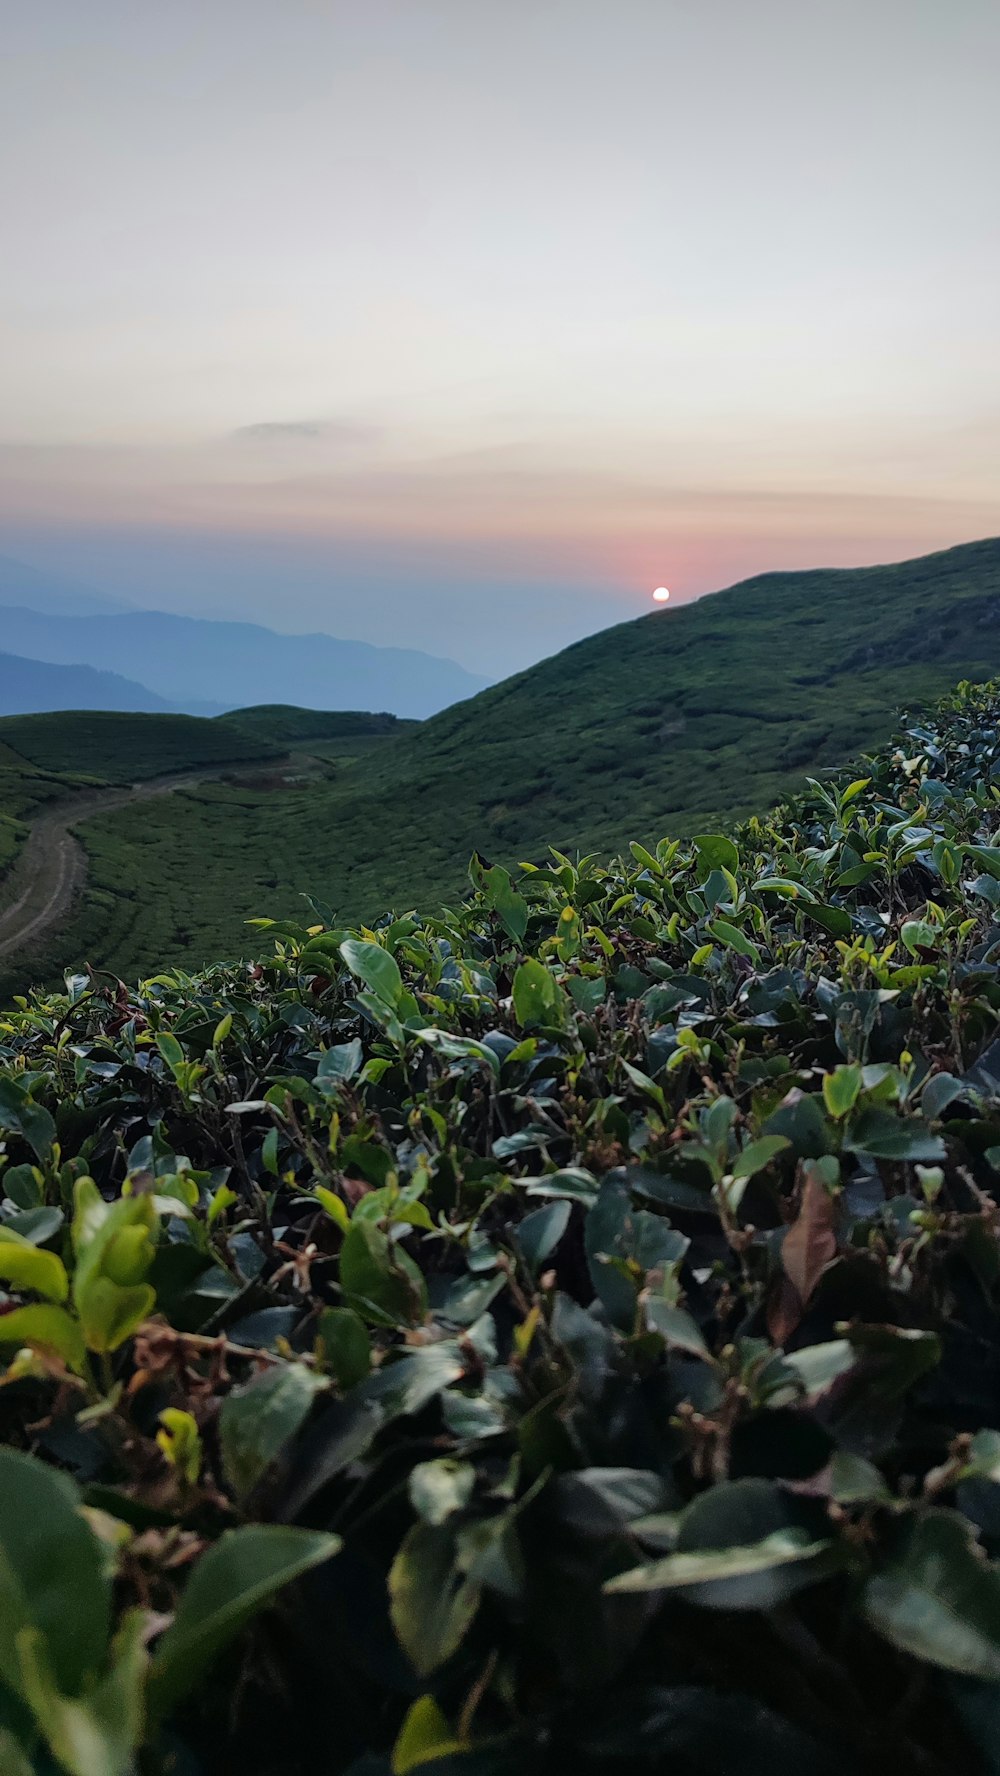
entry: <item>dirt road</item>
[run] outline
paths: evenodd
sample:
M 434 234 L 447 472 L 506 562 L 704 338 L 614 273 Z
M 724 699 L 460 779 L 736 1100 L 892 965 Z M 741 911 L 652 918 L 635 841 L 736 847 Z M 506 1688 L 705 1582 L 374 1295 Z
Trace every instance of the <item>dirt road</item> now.
M 218 768 L 171 774 L 125 788 L 98 791 L 61 802 L 38 815 L 5 884 L 14 897 L 0 912 L 0 957 L 14 955 L 33 945 L 66 915 L 86 879 L 87 855 L 72 829 L 92 816 L 160 795 L 219 774 Z

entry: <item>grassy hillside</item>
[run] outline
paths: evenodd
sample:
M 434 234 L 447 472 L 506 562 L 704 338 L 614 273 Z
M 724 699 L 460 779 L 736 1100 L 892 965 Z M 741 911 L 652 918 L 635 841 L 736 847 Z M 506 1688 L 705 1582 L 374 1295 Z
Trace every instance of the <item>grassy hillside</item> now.
M 1000 1079 L 996 782 L 1000 684 L 960 690 L 870 761 L 770 817 L 612 862 L 483 873 L 466 905 L 359 930 L 284 927 L 261 966 L 159 974 L 137 987 L 83 978 L 0 1019 L 0 1772 L 18 1776 L 889 1776 L 996 1776 L 1000 1721 Z
M 281 915 L 297 915 L 305 891 L 348 917 L 369 916 L 385 904 L 409 907 L 461 892 L 471 850 L 505 861 L 544 855 L 546 846 L 614 851 L 635 834 L 648 843 L 667 833 L 687 834 L 772 804 L 812 774 L 884 741 L 899 706 L 927 702 L 961 677 L 981 680 L 1000 669 L 1000 541 L 986 541 L 889 567 L 763 576 L 675 611 L 663 611 L 599 634 L 382 745 L 352 769 L 273 797 L 210 785 L 147 808 L 140 823 L 115 813 L 88 824 L 85 837 L 93 862 L 91 899 L 77 941 L 100 946 L 102 926 L 110 933 L 101 954 L 126 973 L 142 971 L 155 953 L 188 963 L 246 947 L 241 923 L 265 904 Z
M 418 723 L 386 713 L 316 710 L 281 704 L 272 704 L 231 711 L 219 718 L 220 725 L 236 730 L 245 735 L 284 746 L 287 750 L 307 742 L 333 743 L 335 749 L 362 750 L 373 741 L 380 741 L 412 731 Z
M 184 804 L 164 830 L 172 832 L 173 865 L 162 879 L 144 846 L 149 833 L 159 831 L 157 802 L 145 799 L 122 810 L 103 866 L 98 864 L 103 830 L 97 820 L 85 830 L 95 852 L 86 893 L 68 930 L 47 938 L 26 957 L 9 950 L 0 969 L 0 993 L 17 991 L 82 953 L 96 961 L 139 969 L 157 941 L 172 950 L 201 936 L 189 910 L 202 904 L 202 886 L 211 881 L 223 916 L 228 895 L 239 892 L 247 862 L 245 820 L 259 809 L 263 834 L 256 854 L 269 855 L 266 832 L 278 802 L 311 793 L 390 737 L 407 734 L 419 724 L 379 713 L 314 711 L 277 705 L 243 710 L 213 721 L 187 716 L 74 711 L 0 719 L 0 908 L 25 891 L 13 867 L 35 817 L 56 803 L 68 808 L 93 791 L 194 772 L 208 775 L 185 786 Z M 242 936 L 241 914 L 228 935 Z M 238 811 L 235 822 L 225 816 L 230 806 Z
M 283 749 L 272 737 L 234 725 L 181 714 L 128 714 L 99 710 L 36 714 L 0 719 L 0 741 L 29 764 L 46 771 L 84 775 L 111 783 L 124 783 L 201 766 L 224 765 L 278 755 Z

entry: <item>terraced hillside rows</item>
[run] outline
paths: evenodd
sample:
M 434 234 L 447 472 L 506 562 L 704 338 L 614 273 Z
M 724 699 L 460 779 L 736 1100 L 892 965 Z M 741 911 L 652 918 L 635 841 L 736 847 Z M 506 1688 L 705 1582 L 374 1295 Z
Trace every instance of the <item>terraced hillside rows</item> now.
M 84 955 L 133 975 L 165 958 L 193 965 L 214 955 L 247 953 L 245 923 L 264 900 L 290 918 L 300 916 L 303 892 L 343 917 L 369 916 L 390 903 L 403 910 L 461 892 L 470 851 L 507 864 L 544 854 L 546 845 L 609 853 L 637 834 L 651 845 L 666 831 L 683 834 L 769 806 L 814 774 L 886 739 L 896 708 L 935 698 L 962 675 L 977 681 L 1000 669 L 1000 542 L 991 540 L 881 569 L 772 575 L 599 634 L 380 746 L 351 770 L 270 800 L 216 787 L 150 807 L 142 822 L 111 815 L 87 826 L 95 901 L 57 959 L 72 966 Z M 112 938 L 100 948 L 102 923 Z
M 79 711 L 0 718 L 0 992 L 51 974 L 67 918 L 78 915 L 64 940 L 67 955 L 94 947 L 95 959 L 116 961 L 122 938 L 120 908 L 141 923 L 143 944 L 184 936 L 167 892 L 171 879 L 146 881 L 134 909 L 119 892 L 104 896 L 92 880 L 87 900 L 88 860 L 76 836 L 81 823 L 112 806 L 122 809 L 127 830 L 140 829 L 158 795 L 184 788 L 189 794 L 203 778 L 236 781 L 248 803 L 324 773 L 325 762 L 359 754 L 417 725 L 386 715 L 301 710 L 269 705 L 210 721 L 190 716 Z M 201 836 L 196 860 L 203 861 L 207 840 Z
M 366 929 L 270 924 L 267 961 L 156 977 L 137 989 L 80 976 L 0 1024 L 0 1601 L 0 1768 L 20 1776 L 314 1776 L 562 1776 L 954 1776 L 993 1776 L 1000 1717 L 1000 685 L 960 692 L 863 767 L 728 835 L 707 830 L 606 865 L 556 857 L 514 875 L 474 860 L 467 904 Z

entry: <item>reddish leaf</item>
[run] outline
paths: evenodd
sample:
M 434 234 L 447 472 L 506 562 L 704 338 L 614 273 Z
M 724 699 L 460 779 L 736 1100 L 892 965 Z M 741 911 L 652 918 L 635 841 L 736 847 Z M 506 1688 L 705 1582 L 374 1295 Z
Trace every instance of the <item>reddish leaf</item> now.
M 768 1328 L 775 1343 L 782 1345 L 794 1333 L 826 1267 L 833 1261 L 837 1252 L 835 1225 L 837 1205 L 814 1170 L 806 1168 L 798 1215 L 786 1234 L 781 1251 L 783 1271 L 768 1310 Z

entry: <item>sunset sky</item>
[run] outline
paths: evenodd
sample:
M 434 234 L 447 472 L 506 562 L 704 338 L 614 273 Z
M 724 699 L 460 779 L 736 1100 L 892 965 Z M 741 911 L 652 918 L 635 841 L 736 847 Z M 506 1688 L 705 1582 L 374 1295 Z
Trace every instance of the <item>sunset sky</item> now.
M 0 550 L 142 604 L 423 647 L 497 676 L 609 622 L 646 611 L 658 583 L 682 599 L 767 568 L 881 561 L 1000 531 L 1000 233 L 998 226 L 1000 7 L 990 0 L 374 0 L 38 0 L 4 9 L 0 318 Z

